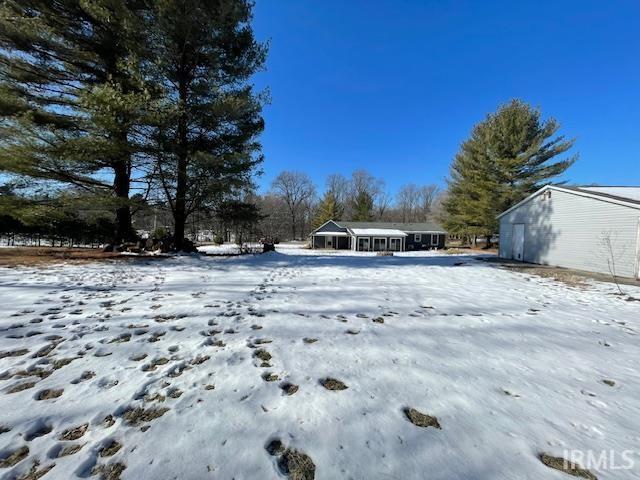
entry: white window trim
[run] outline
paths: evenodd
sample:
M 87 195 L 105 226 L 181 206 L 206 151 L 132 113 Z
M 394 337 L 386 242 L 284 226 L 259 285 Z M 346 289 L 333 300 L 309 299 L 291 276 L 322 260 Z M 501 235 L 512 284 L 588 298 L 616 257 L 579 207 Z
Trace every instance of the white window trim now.
M 371 251 L 371 246 L 372 248 L 371 242 L 372 244 L 370 237 L 356 237 L 356 251 Z M 360 240 L 366 240 L 367 242 L 367 250 L 361 250 L 360 247 Z
M 389 237 L 388 247 L 389 251 L 402 251 L 402 239 L 399 237 L 391 237 L 390 239 Z M 391 245 L 392 241 L 397 241 L 398 243 L 398 249 L 396 250 L 391 250 Z
M 431 246 L 437 246 L 438 244 L 438 234 L 431 234 Z
M 386 251 L 388 248 L 388 244 L 387 237 L 374 237 L 372 238 L 371 247 L 371 251 Z M 382 250 L 375 250 L 375 241 L 378 240 L 383 240 L 384 242 L 384 249 Z
M 422 240 L 422 234 L 416 233 L 414 235 L 414 242 L 421 242 Z

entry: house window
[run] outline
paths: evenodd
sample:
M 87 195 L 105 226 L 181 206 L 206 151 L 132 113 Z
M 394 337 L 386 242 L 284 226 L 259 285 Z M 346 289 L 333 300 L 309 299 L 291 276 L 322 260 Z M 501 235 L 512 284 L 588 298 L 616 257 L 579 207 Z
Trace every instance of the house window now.
M 374 238 L 373 241 L 373 250 L 376 251 L 384 251 L 388 248 L 386 246 L 387 244 L 387 239 L 385 238 Z
M 438 244 L 438 234 L 431 234 L 431 245 L 433 246 L 437 246 Z
M 417 242 L 421 242 L 421 234 L 414 234 L 414 241 Z

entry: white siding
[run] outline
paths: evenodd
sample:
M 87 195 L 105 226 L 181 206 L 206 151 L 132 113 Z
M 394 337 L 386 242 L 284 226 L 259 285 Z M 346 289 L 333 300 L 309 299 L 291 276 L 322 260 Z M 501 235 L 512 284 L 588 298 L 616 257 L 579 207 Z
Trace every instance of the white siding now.
M 516 223 L 525 223 L 524 261 L 538 263 L 603 273 L 609 273 L 609 259 L 614 258 L 617 275 L 636 278 L 638 270 L 638 233 L 640 217 L 640 209 L 613 204 L 608 202 L 551 189 L 551 198 L 539 194 L 500 218 L 500 257 L 511 258 L 511 248 L 512 225 Z M 609 251 L 605 240 L 608 236 L 611 241 L 613 255 Z

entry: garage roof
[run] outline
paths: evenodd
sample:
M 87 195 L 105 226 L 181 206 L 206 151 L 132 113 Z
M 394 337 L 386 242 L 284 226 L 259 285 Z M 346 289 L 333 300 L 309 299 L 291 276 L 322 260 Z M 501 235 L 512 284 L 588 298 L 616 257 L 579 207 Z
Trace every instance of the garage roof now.
M 546 185 L 540 189 L 514 205 L 497 216 L 497 219 L 501 217 L 522 205 L 538 195 L 548 190 L 556 190 L 596 199 L 630 207 L 640 209 L 640 187 L 632 186 L 562 186 Z

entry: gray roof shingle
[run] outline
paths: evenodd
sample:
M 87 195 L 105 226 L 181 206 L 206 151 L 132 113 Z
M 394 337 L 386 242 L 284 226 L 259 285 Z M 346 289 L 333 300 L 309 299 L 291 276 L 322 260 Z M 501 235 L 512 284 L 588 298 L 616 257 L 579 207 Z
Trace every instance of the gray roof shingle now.
M 409 232 L 446 232 L 441 225 L 432 221 L 416 223 L 388 222 L 363 222 L 341 221 L 335 221 L 335 223 L 342 227 L 351 228 L 394 229 Z

